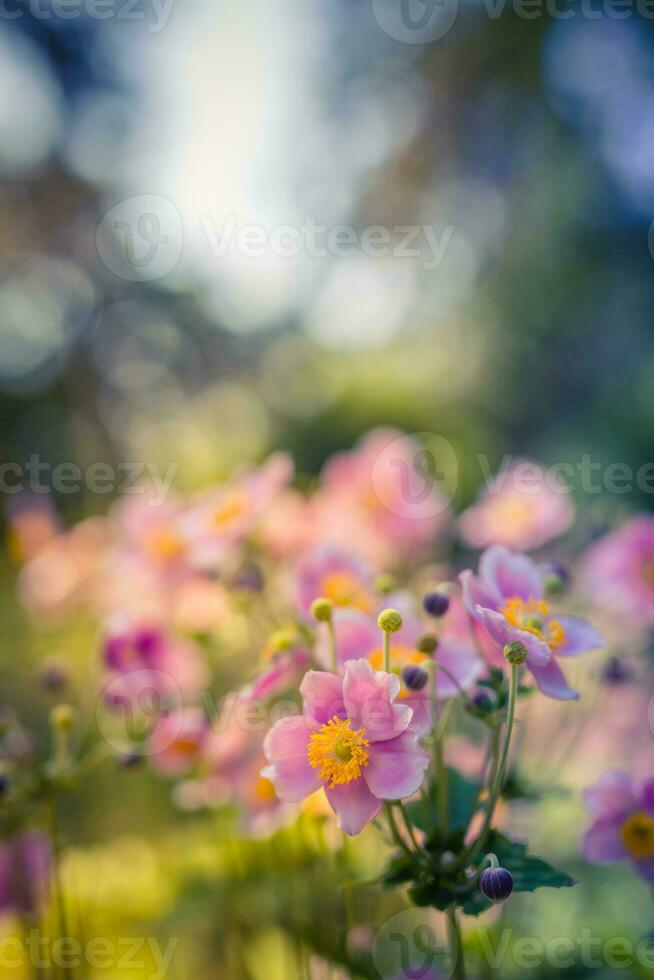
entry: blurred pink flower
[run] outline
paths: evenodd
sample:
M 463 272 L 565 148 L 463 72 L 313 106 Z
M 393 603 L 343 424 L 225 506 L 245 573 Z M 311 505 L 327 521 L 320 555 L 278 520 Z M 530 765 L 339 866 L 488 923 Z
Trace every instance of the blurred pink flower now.
M 654 517 L 650 515 L 639 515 L 628 521 L 617 530 L 607 535 L 590 547 L 585 557 L 580 576 L 583 587 L 596 605 L 610 612 L 618 613 L 632 621 L 623 625 L 646 629 L 654 627 Z
M 513 553 L 502 547 L 496 546 L 485 551 L 480 558 L 478 576 L 467 570 L 460 574 L 464 601 L 468 610 L 481 624 L 495 643 L 500 647 L 515 641 L 522 643 L 528 651 L 527 665 L 542 692 L 555 700 L 576 700 L 580 696 L 568 686 L 562 671 L 556 662 L 555 655 L 566 657 L 602 647 L 604 642 L 597 632 L 585 621 L 571 616 L 554 616 L 544 596 L 543 571 L 533 560 L 526 556 Z
M 583 850 L 586 860 L 600 864 L 629 860 L 638 872 L 649 881 L 654 882 L 654 777 L 639 783 L 625 771 L 615 770 L 606 773 L 596 782 L 584 791 L 584 802 L 593 819 L 583 838 Z
M 47 899 L 52 860 L 50 841 L 41 831 L 19 831 L 12 837 L 0 843 L 0 913 L 13 913 L 18 915 L 35 917 L 40 914 Z
M 355 555 L 350 552 L 334 548 L 325 547 L 316 549 L 306 555 L 298 562 L 295 572 L 295 586 L 297 606 L 302 615 L 309 616 L 312 602 L 321 596 L 330 599 L 335 607 L 349 607 L 363 611 L 372 611 L 375 601 L 372 591 L 372 571 Z
M 412 712 L 408 706 L 395 703 L 400 687 L 397 676 L 374 670 L 365 659 L 348 662 L 343 677 L 323 671 L 309 671 L 300 685 L 304 713 L 279 720 L 265 737 L 264 750 L 270 765 L 261 773 L 273 783 L 280 798 L 292 802 L 299 802 L 322 786 L 342 830 L 350 836 L 358 834 L 380 811 L 383 800 L 400 799 L 413 795 L 421 785 L 430 757 L 419 745 L 416 734 L 410 727 Z
M 161 775 L 170 778 L 176 778 L 184 775 L 198 763 L 209 731 L 208 721 L 203 711 L 198 708 L 185 708 L 164 713 L 157 721 L 149 741 L 150 762 L 154 770 Z
M 459 520 L 462 538 L 473 548 L 483 548 L 494 544 L 503 545 L 519 550 L 531 550 L 537 548 L 566 531 L 573 523 L 575 510 L 568 491 L 560 481 L 555 481 L 542 466 L 527 460 L 520 460 L 512 463 L 509 468 L 501 472 L 486 487 L 477 503 L 462 514 Z
M 382 428 L 370 431 L 354 449 L 337 453 L 326 462 L 321 475 L 321 486 L 313 501 L 316 524 L 320 527 L 323 541 L 328 544 L 345 544 L 358 550 L 373 562 L 390 567 L 430 546 L 451 520 L 448 502 L 433 478 L 419 474 L 416 462 L 422 451 L 419 442 L 397 430 Z M 420 484 L 419 493 L 413 485 L 417 480 Z

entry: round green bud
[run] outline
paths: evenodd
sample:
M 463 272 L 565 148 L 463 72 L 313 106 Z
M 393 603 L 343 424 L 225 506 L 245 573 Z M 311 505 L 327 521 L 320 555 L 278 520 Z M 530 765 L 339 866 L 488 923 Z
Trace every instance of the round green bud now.
M 550 596 L 557 596 L 562 594 L 565 590 L 565 584 L 562 578 L 558 575 L 554 573 L 550 573 L 545 576 L 543 582 L 546 594 Z
M 433 654 L 438 647 L 439 643 L 437 636 L 430 634 L 426 634 L 419 638 L 417 644 L 417 648 L 421 653 Z
M 277 652 L 282 652 L 291 648 L 293 644 L 293 636 L 290 630 L 281 629 L 274 632 L 270 637 L 269 642 L 271 647 Z
M 379 614 L 377 622 L 381 630 L 387 633 L 393 633 L 398 631 L 402 625 L 402 616 L 396 609 L 385 609 Z
M 311 608 L 311 613 L 316 620 L 322 622 L 327 622 L 332 619 L 333 605 L 329 599 L 321 597 L 313 601 Z
M 389 594 L 396 588 L 396 582 L 394 576 L 389 573 L 383 573 L 376 577 L 374 585 L 377 592 L 381 594 Z
M 50 721 L 53 727 L 65 732 L 69 732 L 73 724 L 75 713 L 73 708 L 67 704 L 58 704 L 51 709 L 50 716 Z
M 528 652 L 524 644 L 518 641 L 514 641 L 506 645 L 503 652 L 506 659 L 512 666 L 518 666 L 525 663 L 528 656 Z

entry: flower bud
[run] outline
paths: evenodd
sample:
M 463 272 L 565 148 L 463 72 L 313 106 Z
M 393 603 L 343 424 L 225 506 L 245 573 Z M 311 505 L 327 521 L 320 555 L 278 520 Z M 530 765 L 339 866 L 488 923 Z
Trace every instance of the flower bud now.
M 59 660 L 51 659 L 42 664 L 38 673 L 38 678 L 39 682 L 44 689 L 51 692 L 58 692 L 65 688 L 69 681 L 69 674 L 65 666 Z
M 504 901 L 509 897 L 513 890 L 514 884 L 512 875 L 507 869 L 500 867 L 492 867 L 485 870 L 480 876 L 479 885 L 481 891 L 484 896 L 495 903 L 500 903 Z
M 429 679 L 429 675 L 423 668 L 418 665 L 408 665 L 402 671 L 401 677 L 404 684 L 407 689 L 413 691 L 420 691 L 425 687 Z
M 377 622 L 379 627 L 383 632 L 390 633 L 398 632 L 402 625 L 402 617 L 398 610 L 391 609 L 385 609 L 379 614 Z
M 72 727 L 74 719 L 74 710 L 69 704 L 61 704 L 54 706 L 50 713 L 50 722 L 54 728 L 66 733 L 70 731 Z
M 619 685 L 628 683 L 634 679 L 634 671 L 630 664 L 625 659 L 618 656 L 613 656 L 605 666 L 602 675 L 602 680 L 609 685 Z
M 390 594 L 395 588 L 395 578 L 389 573 L 381 573 L 376 579 L 374 585 L 376 591 L 381 594 Z
M 3 800 L 8 794 L 11 787 L 11 780 L 9 776 L 5 773 L 0 773 L 0 800 Z
M 269 642 L 271 647 L 276 653 L 280 653 L 290 649 L 293 645 L 294 637 L 291 631 L 287 629 L 281 629 L 274 632 L 270 637 Z M 317 615 L 315 618 L 319 618 Z
M 314 600 L 311 605 L 311 612 L 313 617 L 320 622 L 327 622 L 332 619 L 333 605 L 329 599 L 321 597 Z
M 423 601 L 423 607 L 428 614 L 436 618 L 443 617 L 448 611 L 450 604 L 450 598 L 445 592 L 437 591 L 433 591 L 424 596 Z
M 526 662 L 528 655 L 527 648 L 519 641 L 513 641 L 505 646 L 503 651 L 505 659 L 513 666 L 518 666 Z
M 421 653 L 431 654 L 435 652 L 438 647 L 438 638 L 432 634 L 426 634 L 418 639 L 416 647 Z
M 554 562 L 546 567 L 543 581 L 546 594 L 550 596 L 555 596 L 564 593 L 570 584 L 570 574 L 566 566 L 560 563 Z

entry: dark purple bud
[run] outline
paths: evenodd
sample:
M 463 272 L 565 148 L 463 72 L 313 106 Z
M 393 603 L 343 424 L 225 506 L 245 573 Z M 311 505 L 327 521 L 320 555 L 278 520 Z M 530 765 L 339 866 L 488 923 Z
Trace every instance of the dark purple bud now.
M 58 692 L 65 688 L 69 680 L 69 675 L 65 666 L 57 661 L 52 660 L 47 662 L 42 665 L 39 671 L 39 682 L 46 691 Z
M 605 667 L 602 675 L 604 682 L 610 685 L 618 685 L 630 682 L 634 677 L 634 672 L 630 664 L 627 663 L 624 658 L 613 655 Z
M 445 615 L 449 609 L 450 599 L 448 595 L 444 592 L 434 591 L 424 596 L 423 603 L 423 607 L 428 614 L 434 617 L 439 618 Z
M 513 878 L 510 872 L 504 868 L 499 867 L 495 868 L 488 868 L 481 874 L 479 885 L 481 892 L 490 900 L 495 903 L 500 903 L 504 901 L 509 897 L 513 890 Z
M 137 753 L 130 753 L 118 757 L 118 763 L 121 768 L 130 769 L 140 766 L 143 760 L 142 756 Z
M 490 711 L 494 707 L 494 703 L 488 692 L 481 690 L 477 690 L 473 696 L 472 701 L 475 707 L 482 711 Z
M 262 591 L 265 583 L 263 574 L 258 565 L 251 563 L 246 565 L 236 573 L 233 584 L 236 589 L 243 591 L 257 593 Z
M 8 793 L 11 787 L 11 781 L 8 775 L 4 773 L 0 773 L 0 799 L 4 799 Z
M 421 691 L 426 685 L 429 678 L 428 674 L 424 669 L 417 665 L 408 665 L 402 671 L 402 680 L 406 688 L 412 691 Z

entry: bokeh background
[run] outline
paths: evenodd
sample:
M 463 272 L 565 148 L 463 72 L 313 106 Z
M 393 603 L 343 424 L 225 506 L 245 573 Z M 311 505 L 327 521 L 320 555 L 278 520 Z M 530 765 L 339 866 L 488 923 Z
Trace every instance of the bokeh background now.
M 6 2 L 0 17 L 0 454 L 23 467 L 33 453 L 46 462 L 173 465 L 178 488 L 195 489 L 276 448 L 288 449 L 308 482 L 328 456 L 378 424 L 440 434 L 453 445 L 459 466 L 455 508 L 471 503 L 484 477 L 479 455 L 494 469 L 507 453 L 553 462 L 625 463 L 635 471 L 648 460 L 654 419 L 653 270 L 654 166 L 654 23 L 636 11 L 570 3 L 567 17 L 525 17 L 511 4 L 489 9 L 473 0 L 435 10 L 453 26 L 432 40 L 433 24 L 404 33 L 392 0 L 333 0 L 329 3 L 174 0 L 167 5 L 119 3 L 98 16 L 93 5 Z M 182 936 L 169 977 L 293 977 L 293 936 L 340 910 L 336 881 L 344 875 L 308 832 L 280 838 L 272 850 L 254 842 L 231 850 L 213 844 L 210 824 L 175 812 L 166 787 L 136 771 L 115 791 L 114 774 L 99 772 L 68 813 L 78 896 L 95 934 Z M 536 895 L 507 916 L 518 933 L 539 921 L 544 935 L 576 934 L 584 925 L 636 941 L 653 925 L 645 888 L 626 870 L 586 872 L 574 896 Z M 299 228 L 309 219 L 327 229 L 430 225 L 447 248 L 434 269 L 422 235 L 417 257 L 325 254 L 284 256 L 268 247 L 256 258 L 218 241 L 227 224 Z M 81 621 L 63 632 L 34 626 L 15 603 L 15 567 L 8 555 L 2 565 L 3 696 L 39 729 L 48 701 L 36 688 L 33 670 L 44 653 L 64 651 L 84 670 L 94 626 Z M 577 803 L 556 795 L 543 805 L 533 829 L 541 846 L 573 866 L 582 816 Z M 590 493 L 575 485 L 585 539 L 632 509 L 651 510 L 652 497 L 636 485 L 624 493 Z M 110 498 L 82 490 L 53 496 L 65 524 L 106 509 Z M 303 924 L 296 916 L 318 890 L 327 905 Z M 294 876 L 299 894 L 280 909 L 279 887 Z M 120 253 L 128 240 L 139 260 L 128 274 Z M 601 743 L 602 762 L 612 763 L 612 746 Z M 579 966 L 552 975 L 586 976 Z M 116 977 L 147 976 L 126 966 Z

